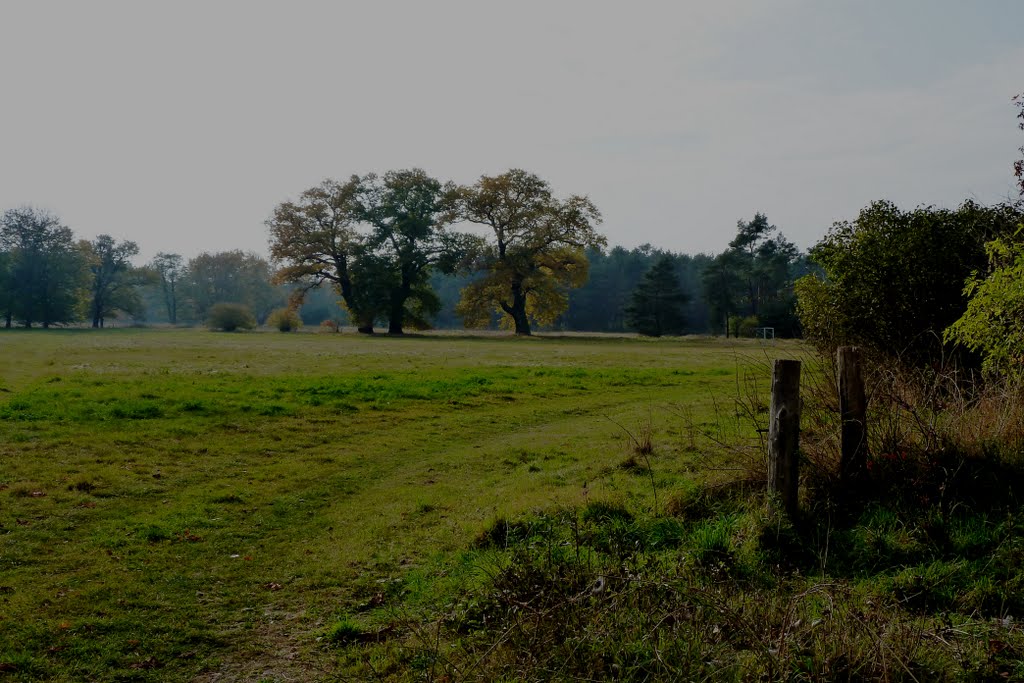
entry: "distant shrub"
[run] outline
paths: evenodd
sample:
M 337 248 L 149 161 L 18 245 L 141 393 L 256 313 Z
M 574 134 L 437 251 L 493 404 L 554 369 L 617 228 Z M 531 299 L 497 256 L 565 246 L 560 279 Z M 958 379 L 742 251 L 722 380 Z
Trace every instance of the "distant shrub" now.
M 760 322 L 758 316 L 752 315 L 747 317 L 733 316 L 729 317 L 729 325 L 732 335 L 736 337 L 752 337 L 756 335 L 756 331 Z
M 267 319 L 267 325 L 272 328 L 275 328 L 281 332 L 289 332 L 294 331 L 301 327 L 303 323 L 301 318 L 295 310 L 288 308 L 280 308 L 271 312 Z
M 231 303 L 217 303 L 210 308 L 206 324 L 210 330 L 235 331 L 241 329 L 253 329 L 256 325 L 256 320 L 249 308 L 241 304 Z
M 323 332 L 336 333 L 340 331 L 340 326 L 337 321 L 330 319 L 324 319 L 320 324 L 320 331 Z

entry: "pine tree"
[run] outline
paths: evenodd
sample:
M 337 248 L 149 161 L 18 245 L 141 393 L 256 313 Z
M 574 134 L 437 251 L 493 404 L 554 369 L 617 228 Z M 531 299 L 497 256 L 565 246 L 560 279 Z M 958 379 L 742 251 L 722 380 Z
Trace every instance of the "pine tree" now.
M 672 257 L 664 254 L 645 274 L 643 278 L 632 294 L 632 303 L 626 308 L 627 324 L 642 335 L 659 337 L 665 334 L 681 334 L 685 327 L 685 309 L 690 297 L 681 287 L 676 272 Z

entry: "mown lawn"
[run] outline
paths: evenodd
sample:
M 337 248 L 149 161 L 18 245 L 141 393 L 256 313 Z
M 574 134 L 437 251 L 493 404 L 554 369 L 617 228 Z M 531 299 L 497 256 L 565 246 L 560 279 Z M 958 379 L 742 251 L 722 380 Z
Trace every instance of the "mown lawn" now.
M 323 334 L 219 333 L 194 330 L 0 331 L 0 680 L 318 680 L 337 676 L 337 630 L 347 615 L 398 599 L 413 605 L 441 590 L 457 593 L 474 572 L 454 569 L 467 557 L 462 552 L 496 522 L 606 499 L 635 510 L 653 508 L 651 473 L 660 499 L 704 475 L 709 459 L 695 446 L 694 433 L 719 431 L 745 381 L 763 381 L 767 358 L 802 353 L 796 344 L 701 339 L 665 340 L 571 337 L 521 339 L 491 336 L 432 335 L 397 338 Z M 628 432 L 638 439 L 649 430 L 656 446 L 649 465 L 631 466 Z

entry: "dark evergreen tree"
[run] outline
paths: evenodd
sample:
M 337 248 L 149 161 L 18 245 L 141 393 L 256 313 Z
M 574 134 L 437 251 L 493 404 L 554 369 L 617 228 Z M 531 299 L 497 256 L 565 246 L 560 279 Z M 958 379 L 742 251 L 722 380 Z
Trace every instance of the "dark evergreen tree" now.
M 773 327 L 777 336 L 796 336 L 799 332 L 795 309 L 795 299 L 792 286 L 795 278 L 808 271 L 798 249 L 781 234 L 776 234 L 777 227 L 769 223 L 764 214 L 757 213 L 751 221 L 737 222 L 737 236 L 729 243 L 729 248 L 713 259 L 704 270 L 702 280 L 704 296 L 709 308 L 713 329 L 722 329 L 728 320 L 744 318 L 762 326 Z
M 681 334 L 685 327 L 685 310 L 690 297 L 680 286 L 673 257 L 669 255 L 663 255 L 644 275 L 638 286 L 633 290 L 631 303 L 626 309 L 627 324 L 633 329 L 646 336 L 661 336 L 665 334 Z

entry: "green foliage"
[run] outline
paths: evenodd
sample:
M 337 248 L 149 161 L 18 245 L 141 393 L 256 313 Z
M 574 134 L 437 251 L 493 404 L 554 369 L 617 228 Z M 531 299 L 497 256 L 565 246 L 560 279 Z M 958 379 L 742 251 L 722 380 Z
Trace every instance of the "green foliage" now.
M 173 325 L 178 324 L 179 302 L 179 295 L 178 286 L 185 274 L 185 268 L 183 259 L 181 255 L 163 252 L 159 252 L 147 266 L 150 271 L 155 274 L 160 288 L 162 301 L 165 307 L 168 322 Z
M 570 290 L 567 309 L 557 322 L 558 327 L 565 330 L 608 332 L 625 332 L 631 330 L 626 321 L 626 308 L 630 305 L 633 292 L 642 280 L 645 273 L 664 257 L 670 258 L 677 274 L 680 290 L 690 295 L 682 310 L 687 330 L 697 333 L 708 331 L 708 308 L 702 292 L 701 274 L 711 259 L 705 255 L 672 254 L 646 244 L 630 250 L 617 246 L 607 250 L 596 248 L 587 249 L 585 254 L 589 263 L 587 280 L 581 287 Z
M 26 207 L 6 211 L 0 219 L 0 252 L 6 254 L 2 260 L 5 272 L 0 278 L 0 285 L 5 285 L 6 291 L 0 297 L 7 323 L 14 319 L 29 327 L 38 322 L 44 327 L 77 321 L 81 316 L 81 304 L 86 292 L 88 273 L 86 259 L 82 249 L 75 243 L 72 231 L 61 223 L 57 217 L 36 209 Z
M 760 320 L 757 316 L 751 315 L 746 317 L 735 316 L 729 317 L 729 328 L 732 335 L 738 338 L 743 337 L 755 337 L 757 329 L 760 325 Z
M 647 336 L 677 335 L 683 332 L 686 324 L 685 313 L 685 306 L 689 299 L 689 295 L 681 289 L 672 257 L 665 254 L 644 275 L 643 279 L 633 291 L 631 304 L 626 308 L 627 324 L 641 334 Z
M 281 332 L 291 332 L 300 328 L 303 323 L 302 319 L 294 309 L 290 308 L 279 308 L 271 312 L 267 319 L 267 325 Z
M 432 316 L 440 309 L 440 303 L 430 284 L 431 271 L 452 273 L 475 238 L 448 229 L 454 187 L 440 183 L 420 169 L 390 171 L 382 175 L 353 176 L 345 183 L 328 180 L 304 192 L 298 202 L 281 203 L 267 224 L 271 233 L 271 255 L 285 265 L 276 272 L 277 281 L 298 284 L 297 299 L 324 282 L 332 282 L 361 332 L 371 332 L 377 319 L 388 319 L 389 333 L 402 334 L 406 326 L 421 329 L 429 327 Z M 362 231 L 359 226 L 369 226 L 369 231 Z
M 266 223 L 270 233 L 270 250 L 273 260 L 283 265 L 273 274 L 276 282 L 296 284 L 298 297 L 326 282 L 331 283 L 342 298 L 345 308 L 362 331 L 371 331 L 378 312 L 375 307 L 379 302 L 379 297 L 366 294 L 360 280 L 373 280 L 358 272 L 361 268 L 359 261 L 364 253 L 364 238 L 356 228 L 360 210 L 358 198 L 361 179 L 354 175 L 345 183 L 326 178 L 319 186 L 304 190 L 297 201 L 286 201 L 275 207 L 273 215 Z
M 975 273 L 967 281 L 963 292 L 970 298 L 964 315 L 945 331 L 945 340 L 959 343 L 983 355 L 983 368 L 991 374 L 1020 375 L 1024 368 L 1024 242 L 1019 242 L 1024 226 L 1020 226 L 1017 233 L 1018 240 L 998 239 L 988 243 L 986 249 L 990 263 L 990 272 L 984 277 Z
M 402 334 L 406 325 L 418 329 L 428 328 L 432 317 L 441 309 L 440 301 L 429 284 L 432 269 L 451 274 L 477 239 L 449 230 L 445 224 L 450 214 L 455 190 L 453 185 L 444 186 L 421 169 L 388 171 L 381 179 L 372 174 L 361 179 L 358 203 L 358 217 L 374 228 L 366 238 L 365 246 L 377 264 L 374 279 L 382 296 L 378 308 L 387 312 L 390 334 Z
M 116 317 L 118 310 L 138 317 L 142 312 L 142 304 L 137 287 L 146 281 L 146 271 L 133 268 L 130 259 L 139 253 L 137 243 L 130 241 L 118 242 L 108 235 L 101 235 L 91 242 L 82 242 L 81 247 L 86 256 L 90 275 L 88 310 L 93 328 L 103 327 L 106 318 Z
M 963 315 L 967 305 L 963 282 L 975 271 L 985 267 L 985 242 L 993 237 L 1010 233 L 1020 220 L 1020 213 L 1011 206 L 984 207 L 969 201 L 954 210 L 921 207 L 905 213 L 890 202 L 876 202 L 861 211 L 855 221 L 836 223 L 827 236 L 811 250 L 811 258 L 824 269 L 824 279 L 811 274 L 799 284 L 799 308 L 806 336 L 826 352 L 838 344 L 856 344 L 889 354 L 898 354 L 911 364 L 929 362 L 941 354 L 941 335 L 945 329 Z
M 209 307 L 206 323 L 207 327 L 213 330 L 230 331 L 253 329 L 257 323 L 255 318 L 249 308 L 243 304 L 233 303 L 216 303 Z
M 272 270 L 267 260 L 256 254 L 237 250 L 213 253 L 205 252 L 189 260 L 182 286 L 196 320 L 203 320 L 209 317 L 212 305 L 222 302 L 236 302 L 245 305 L 259 322 L 264 320 L 269 313 L 284 302 L 284 294 L 271 284 Z
M 587 280 L 588 266 L 585 249 L 604 245 L 607 241 L 593 229 L 601 220 L 600 213 L 587 197 L 574 195 L 563 201 L 554 197 L 548 183 L 535 175 L 518 168 L 497 176 L 482 176 L 475 185 L 456 189 L 451 217 L 484 226 L 493 232 L 493 241 L 476 247 L 476 270 L 484 271 L 482 276 L 465 287 L 456 310 L 468 327 L 486 327 L 495 312 L 502 316 L 502 326 L 524 335 L 531 334 L 531 322 L 551 325 L 568 306 L 568 289 L 581 286 Z
M 770 224 L 764 214 L 757 213 L 750 222 L 737 222 L 737 235 L 730 243 L 729 249 L 718 255 L 705 269 L 702 277 L 703 291 L 709 307 L 713 328 L 719 329 L 724 320 L 727 324 L 734 317 L 758 317 L 765 326 L 775 327 L 778 336 L 797 336 L 799 331 L 794 312 L 796 302 L 793 292 L 793 281 L 806 267 L 796 247 L 781 234 L 772 236 L 778 229 Z

